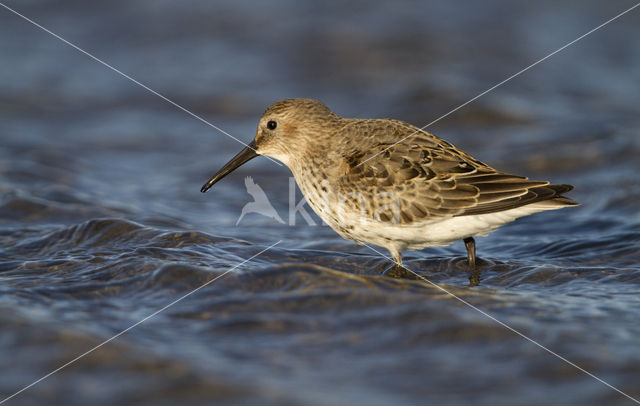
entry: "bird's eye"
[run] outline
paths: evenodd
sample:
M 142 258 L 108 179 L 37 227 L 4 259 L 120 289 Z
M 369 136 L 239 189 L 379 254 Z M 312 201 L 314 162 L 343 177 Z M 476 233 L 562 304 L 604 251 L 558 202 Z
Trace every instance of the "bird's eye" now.
M 274 130 L 277 126 L 277 122 L 272 120 L 267 122 L 267 127 L 269 130 Z

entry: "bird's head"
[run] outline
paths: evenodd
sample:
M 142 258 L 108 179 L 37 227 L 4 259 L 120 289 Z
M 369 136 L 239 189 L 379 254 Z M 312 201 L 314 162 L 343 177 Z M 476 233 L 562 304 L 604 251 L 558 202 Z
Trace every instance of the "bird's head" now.
M 326 134 L 342 119 L 318 100 L 297 98 L 281 100 L 269 106 L 259 121 L 254 140 L 249 144 L 226 164 L 202 187 L 201 191 L 205 192 L 221 179 L 243 164 L 259 155 L 264 155 L 278 160 L 289 166 L 293 158 L 303 156 L 306 151 L 323 142 L 321 134 Z

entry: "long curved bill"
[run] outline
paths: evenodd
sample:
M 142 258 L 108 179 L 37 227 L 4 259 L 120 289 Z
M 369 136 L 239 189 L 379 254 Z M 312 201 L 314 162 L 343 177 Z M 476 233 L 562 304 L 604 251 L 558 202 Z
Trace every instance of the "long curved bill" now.
M 210 189 L 213 185 L 240 166 L 259 155 L 255 152 L 257 148 L 254 140 L 251 143 L 235 156 L 226 164 L 202 186 L 201 191 L 203 193 Z

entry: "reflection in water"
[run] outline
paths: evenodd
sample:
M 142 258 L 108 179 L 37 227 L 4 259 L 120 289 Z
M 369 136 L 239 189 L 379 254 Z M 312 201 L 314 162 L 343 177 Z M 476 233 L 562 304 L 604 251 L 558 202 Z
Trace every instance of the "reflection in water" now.
M 390 263 L 370 249 L 344 241 L 324 225 L 310 226 L 299 215 L 293 226 L 248 211 L 239 223 L 243 207 L 250 201 L 241 180 L 250 173 L 283 219 L 289 210 L 289 172 L 266 160 L 254 160 L 216 187 L 213 199 L 200 195 L 200 182 L 236 150 L 237 144 L 6 12 L 2 19 L 0 95 L 0 290 L 1 397 L 7 396 L 283 238 L 284 242 L 11 400 L 8 404 L 407 404 L 628 404 L 619 394 L 539 349 L 424 281 L 383 276 Z M 465 7 L 442 1 L 396 5 L 369 3 L 366 7 L 280 1 L 265 3 L 90 3 L 70 1 L 15 4 L 27 15 L 245 141 L 250 141 L 263 107 L 280 98 L 301 96 L 319 98 L 347 117 L 391 117 L 422 125 L 619 12 L 613 2 L 519 5 L 496 0 Z M 471 287 L 463 243 L 406 254 L 406 266 L 633 396 L 638 397 L 640 252 L 638 107 L 638 48 L 625 39 L 637 24 L 638 14 L 631 14 L 430 128 L 433 132 L 501 170 L 575 185 L 580 208 L 524 218 L 477 242 L 480 286 Z

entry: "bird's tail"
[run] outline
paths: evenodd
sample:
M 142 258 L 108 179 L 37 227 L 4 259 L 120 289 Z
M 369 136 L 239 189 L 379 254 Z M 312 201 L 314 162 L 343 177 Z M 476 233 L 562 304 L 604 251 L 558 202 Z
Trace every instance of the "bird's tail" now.
M 558 209 L 570 206 L 577 206 L 581 204 L 561 195 L 564 193 L 568 192 L 573 189 L 573 185 L 561 184 L 550 184 L 543 186 L 530 189 L 530 191 L 538 195 L 536 200 L 528 204 L 528 206 L 534 207 L 546 210 L 551 210 Z

